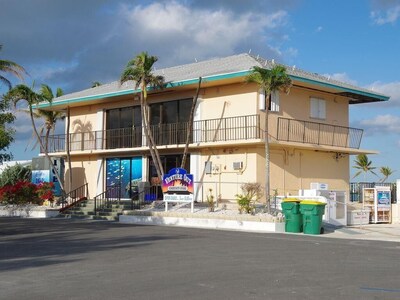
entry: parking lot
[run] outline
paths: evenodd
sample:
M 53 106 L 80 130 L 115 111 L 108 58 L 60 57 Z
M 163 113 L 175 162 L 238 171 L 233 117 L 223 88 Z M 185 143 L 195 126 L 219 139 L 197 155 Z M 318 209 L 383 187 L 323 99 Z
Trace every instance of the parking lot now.
M 273 233 L 268 234 L 167 227 L 130 225 L 111 222 L 62 219 L 26 219 L 0 218 L 0 299 L 248 299 L 400 299 L 400 274 L 398 264 L 400 245 L 396 243 L 377 241 L 368 241 Z

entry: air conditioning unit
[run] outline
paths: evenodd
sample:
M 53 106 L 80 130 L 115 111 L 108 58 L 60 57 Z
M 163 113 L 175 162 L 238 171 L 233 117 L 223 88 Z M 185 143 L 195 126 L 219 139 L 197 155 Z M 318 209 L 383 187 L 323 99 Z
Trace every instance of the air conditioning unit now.
M 235 170 L 239 170 L 243 169 L 243 162 L 234 162 L 233 165 L 233 169 Z
M 311 183 L 310 185 L 310 189 L 317 190 L 328 190 L 328 184 L 324 183 Z

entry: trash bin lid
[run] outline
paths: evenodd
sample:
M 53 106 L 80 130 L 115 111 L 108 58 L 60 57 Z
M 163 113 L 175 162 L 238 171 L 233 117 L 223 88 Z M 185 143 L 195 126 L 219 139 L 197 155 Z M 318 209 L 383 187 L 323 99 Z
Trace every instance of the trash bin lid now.
M 325 205 L 328 203 L 325 203 L 317 201 L 308 200 L 304 200 L 300 202 L 300 204 L 309 205 Z
M 296 198 L 285 198 L 281 201 L 286 202 L 300 202 L 302 201 Z

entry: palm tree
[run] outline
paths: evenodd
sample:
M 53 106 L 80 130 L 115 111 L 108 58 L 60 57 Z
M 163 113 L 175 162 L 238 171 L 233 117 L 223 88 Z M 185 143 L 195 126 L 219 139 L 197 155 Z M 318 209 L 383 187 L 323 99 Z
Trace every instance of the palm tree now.
M 386 166 L 385 168 L 385 166 L 380 168 L 380 172 L 384 177 L 379 181 L 383 183 L 384 182 L 388 179 L 388 177 L 394 173 L 394 171 L 390 169 L 392 168 Z
M 247 83 L 256 83 L 259 87 L 265 94 L 266 108 L 265 117 L 265 133 L 264 137 L 265 149 L 265 190 L 266 200 L 269 210 L 270 190 L 270 158 L 269 143 L 268 120 L 268 102 L 272 94 L 272 93 L 280 91 L 287 93 L 289 92 L 292 85 L 292 81 L 290 77 L 286 72 L 286 67 L 279 65 L 277 65 L 269 70 L 258 66 L 254 66 L 251 71 L 245 79 Z
M 12 86 L 10 81 L 5 77 L 1 75 L 1 73 L 9 73 L 22 80 L 23 79 L 23 75 L 27 73 L 26 72 L 24 68 L 16 63 L 8 60 L 2 60 L 0 59 L 0 81 L 8 87 L 10 90 Z M 0 52 L 2 48 L 2 45 L 0 45 Z
M 41 149 L 44 153 L 49 162 L 52 169 L 60 185 L 61 190 L 64 191 L 64 187 L 57 170 L 54 165 L 48 153 L 48 150 L 43 143 L 40 136 L 35 123 L 34 119 L 34 115 L 33 106 L 37 105 L 38 103 L 46 100 L 46 98 L 41 94 L 35 92 L 31 88 L 24 84 L 20 84 L 10 89 L 4 97 L 5 100 L 14 103 L 15 107 L 19 101 L 23 100 L 27 101 L 31 122 L 34 132 L 39 143 Z
M 354 178 L 358 176 L 362 173 L 364 173 L 364 181 L 366 181 L 366 175 L 369 173 L 371 173 L 377 176 L 377 175 L 373 170 L 377 168 L 373 167 L 372 166 L 372 161 L 369 160 L 366 154 L 359 154 L 355 160 L 354 159 L 355 166 L 352 167 L 358 170 L 354 176 L 352 177 Z
M 186 160 L 190 141 L 190 137 L 192 133 L 193 127 L 194 112 L 197 104 L 198 98 L 200 91 L 202 79 L 202 77 L 199 77 L 199 80 L 195 96 L 193 98 L 192 104 L 189 117 L 188 126 L 187 130 L 185 146 L 183 154 L 183 156 L 181 164 L 181 168 L 184 168 L 186 164 Z
M 42 119 L 44 122 L 43 126 L 39 130 L 40 137 L 44 136 L 44 144 L 45 148 L 49 151 L 49 147 L 48 143 L 50 134 L 52 131 L 54 135 L 55 128 L 57 121 L 65 119 L 65 113 L 61 111 L 49 111 L 40 109 L 36 109 L 32 112 L 35 119 Z M 52 102 L 55 97 L 51 88 L 47 84 L 42 84 L 40 92 L 44 99 L 50 103 Z M 59 97 L 63 95 L 62 89 L 58 88 L 56 93 L 56 97 Z M 33 136 L 36 140 L 36 142 L 33 147 L 34 149 L 39 142 L 35 137 L 35 135 L 33 132 Z M 23 110 L 23 112 L 30 114 L 29 108 L 28 110 Z
M 41 129 L 40 134 L 42 135 L 45 131 L 45 143 L 44 145 L 48 152 L 48 144 L 49 136 L 51 131 L 54 133 L 57 121 L 65 119 L 65 113 L 61 111 L 49 111 L 38 109 L 34 112 L 36 116 L 43 119 L 45 123 Z M 54 98 L 62 96 L 63 92 L 61 88 L 57 88 L 55 96 L 52 90 L 47 84 L 42 84 L 40 92 L 44 99 L 48 101 L 51 104 Z
M 128 81 L 133 81 L 132 83 L 136 89 L 140 88 L 141 92 L 140 91 L 141 114 L 145 135 L 148 142 L 149 148 L 159 179 L 161 180 L 164 173 L 162 163 L 156 146 L 154 142 L 153 135 L 149 123 L 149 107 L 147 101 L 147 88 L 162 88 L 164 85 L 164 76 L 157 76 L 152 73 L 153 65 L 159 59 L 155 56 L 151 56 L 146 52 L 142 52 L 133 59 L 129 61 L 121 76 L 120 81 L 121 84 Z

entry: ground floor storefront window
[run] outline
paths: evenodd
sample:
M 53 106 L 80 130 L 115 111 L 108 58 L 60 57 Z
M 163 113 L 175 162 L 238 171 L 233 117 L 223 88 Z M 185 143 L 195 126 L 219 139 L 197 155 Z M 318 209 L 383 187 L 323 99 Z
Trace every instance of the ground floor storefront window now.
M 120 186 L 120 192 L 121 198 L 131 198 L 133 194 L 137 189 L 137 183 L 142 181 L 142 157 L 130 157 L 128 158 L 110 158 L 106 159 L 106 186 L 108 187 L 117 185 Z

